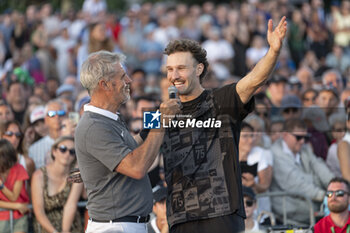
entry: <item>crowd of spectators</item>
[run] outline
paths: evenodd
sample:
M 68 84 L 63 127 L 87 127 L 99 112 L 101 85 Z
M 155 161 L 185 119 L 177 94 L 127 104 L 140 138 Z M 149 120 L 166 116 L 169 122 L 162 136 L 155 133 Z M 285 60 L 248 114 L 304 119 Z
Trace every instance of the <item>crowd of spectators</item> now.
M 64 202 L 76 202 L 83 193 L 80 188 L 67 186 L 68 167 L 74 166 L 73 158 L 54 159 L 61 154 L 73 154 L 72 147 L 74 139 L 61 137 L 73 137 L 75 127 L 89 98 L 79 81 L 80 67 L 89 54 L 101 50 L 120 52 L 126 55 L 126 68 L 131 78 L 131 100 L 126 103 L 121 112 L 132 133 L 136 134 L 143 128 L 142 111 L 156 106 L 168 96 L 167 89 L 169 85 L 165 72 L 163 50 L 169 41 L 179 38 L 187 38 L 199 41 L 206 50 L 210 69 L 202 84 L 206 88 L 216 88 L 239 80 L 263 57 L 268 49 L 266 40 L 267 22 L 270 17 L 275 26 L 283 15 L 288 17 L 288 34 L 278 60 L 275 71 L 266 84 L 255 94 L 255 111 L 246 118 L 241 136 L 240 151 L 240 161 L 249 167 L 257 164 L 253 173 L 243 172 L 241 181 L 255 192 L 248 197 L 254 201 L 255 217 L 262 211 L 272 211 L 279 217 L 278 199 L 254 196 L 271 190 L 299 192 L 312 200 L 317 211 L 323 201 L 329 180 L 336 175 L 350 180 L 350 1 L 332 1 L 330 8 L 326 9 L 321 0 L 299 1 L 273 0 L 253 0 L 218 4 L 208 1 L 201 5 L 189 5 L 182 3 L 154 3 L 134 4 L 123 14 L 110 13 L 105 0 L 85 0 L 81 10 L 54 11 L 49 3 L 28 6 L 24 13 L 11 9 L 0 14 L 0 118 L 1 124 L 0 137 L 9 140 L 14 147 L 17 161 L 26 169 L 30 179 L 22 178 L 29 195 L 31 179 L 36 188 L 31 193 L 37 197 L 32 203 L 37 222 L 46 232 L 67 230 L 73 223 L 66 218 L 76 210 L 66 210 L 65 203 L 61 203 L 62 223 L 50 223 L 44 201 L 56 195 L 61 195 Z M 164 182 L 163 164 L 161 154 L 150 170 L 152 186 Z M 0 207 L 16 210 L 18 219 L 28 210 L 22 203 L 9 207 L 1 198 Z M 308 220 L 299 210 L 289 216 L 292 224 L 306 224 Z M 283 154 L 292 155 L 293 165 L 283 168 Z M 0 178 L 5 185 L 8 172 L 0 171 Z M 9 215 L 1 215 L 1 220 L 9 220 Z M 307 155 L 307 162 L 303 156 L 304 150 Z M 45 191 L 40 198 L 40 191 L 49 188 Z

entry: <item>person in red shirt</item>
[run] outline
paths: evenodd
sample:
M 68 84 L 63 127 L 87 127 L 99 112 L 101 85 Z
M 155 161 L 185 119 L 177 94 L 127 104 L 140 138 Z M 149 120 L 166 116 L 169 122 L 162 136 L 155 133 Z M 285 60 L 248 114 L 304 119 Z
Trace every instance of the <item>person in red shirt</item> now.
M 29 197 L 25 187 L 25 181 L 29 179 L 29 177 L 24 167 L 17 162 L 17 154 L 15 149 L 9 141 L 5 139 L 0 139 L 0 208 L 9 209 L 13 210 L 13 232 L 18 233 L 22 233 L 27 232 L 28 228 L 28 217 L 25 213 L 29 211 L 28 205 L 29 203 Z M 0 232 L 5 233 L 10 233 L 11 226 L 10 215 L 9 211 L 0 211 Z
M 349 182 L 342 178 L 337 177 L 332 179 L 329 183 L 326 194 L 328 198 L 327 204 L 331 214 L 323 218 L 315 224 L 314 229 L 314 233 L 324 233 L 328 232 L 335 233 L 350 233 L 350 215 L 348 209 L 350 199 L 349 195 L 350 187 Z

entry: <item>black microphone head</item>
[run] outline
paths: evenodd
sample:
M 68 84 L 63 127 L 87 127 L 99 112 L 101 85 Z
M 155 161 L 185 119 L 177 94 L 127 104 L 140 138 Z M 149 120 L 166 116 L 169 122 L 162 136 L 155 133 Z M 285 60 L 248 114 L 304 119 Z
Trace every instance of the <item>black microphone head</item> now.
M 170 86 L 168 89 L 169 99 L 173 99 L 177 98 L 177 95 L 178 91 L 176 87 L 174 86 Z

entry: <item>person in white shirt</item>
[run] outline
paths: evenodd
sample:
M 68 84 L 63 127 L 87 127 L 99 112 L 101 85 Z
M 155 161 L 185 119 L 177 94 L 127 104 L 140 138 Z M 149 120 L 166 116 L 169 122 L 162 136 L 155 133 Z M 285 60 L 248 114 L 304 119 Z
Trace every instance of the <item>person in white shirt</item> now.
M 231 61 L 234 56 L 234 50 L 232 46 L 229 42 L 222 38 L 219 28 L 212 27 L 209 32 L 208 36 L 209 36 L 208 40 L 204 41 L 202 45 L 207 52 L 207 58 L 211 65 L 213 71 L 216 76 L 221 80 L 225 80 L 230 76 L 230 72 L 229 68 Z
M 48 128 L 49 134 L 32 144 L 29 148 L 29 157 L 33 159 L 37 169 L 48 164 L 51 160 L 50 159 L 50 155 L 51 147 L 56 139 L 60 136 L 62 122 L 63 118 L 66 114 L 66 106 L 61 100 L 55 99 L 48 102 L 45 107 L 45 116 L 44 120 L 45 124 Z

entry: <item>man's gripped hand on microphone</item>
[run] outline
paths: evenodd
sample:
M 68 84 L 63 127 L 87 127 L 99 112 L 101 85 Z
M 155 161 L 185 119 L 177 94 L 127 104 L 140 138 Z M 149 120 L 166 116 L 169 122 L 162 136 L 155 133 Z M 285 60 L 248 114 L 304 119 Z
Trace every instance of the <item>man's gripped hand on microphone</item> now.
M 177 98 L 173 99 L 170 99 L 165 101 L 161 103 L 160 107 L 161 117 L 161 121 L 162 123 L 164 118 L 166 122 L 173 119 L 175 116 L 177 114 L 181 112 L 181 108 L 182 106 L 180 100 Z
M 178 91 L 176 87 L 174 86 L 170 86 L 168 89 L 169 98 L 168 100 L 163 102 L 160 106 L 160 111 L 162 114 L 161 119 L 161 121 L 162 123 L 164 118 L 166 122 L 172 120 L 175 116 L 177 114 L 181 112 L 182 106 L 180 99 L 178 97 Z

